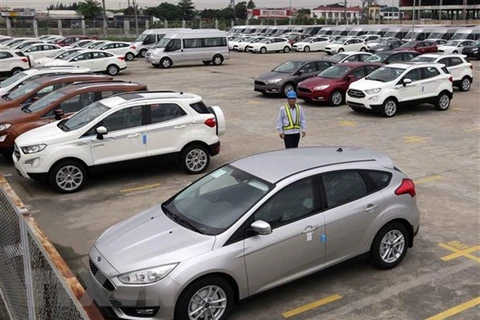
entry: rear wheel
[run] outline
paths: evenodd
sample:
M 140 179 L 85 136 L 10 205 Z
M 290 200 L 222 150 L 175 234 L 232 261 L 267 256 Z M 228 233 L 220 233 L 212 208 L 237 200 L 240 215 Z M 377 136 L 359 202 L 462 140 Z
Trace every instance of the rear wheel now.
M 10 72 L 10 76 L 12 76 L 23 71 L 23 69 L 21 68 L 15 68 Z
M 435 105 L 436 109 L 440 111 L 444 111 L 448 109 L 450 105 L 450 97 L 449 95 L 445 90 L 438 95 L 437 100 Z
M 134 55 L 133 53 L 129 52 L 127 54 L 126 52 L 125 59 L 127 61 L 133 61 L 135 56 Z
M 118 74 L 119 72 L 119 67 L 116 65 L 112 64 L 107 67 L 106 71 L 109 75 L 114 76 Z
M 461 82 L 460 89 L 462 91 L 468 91 L 471 87 L 471 79 L 468 77 L 464 77 Z
M 373 262 L 378 268 L 385 269 L 395 268 L 404 258 L 408 249 L 409 235 L 404 225 L 398 222 L 394 222 L 386 225 L 378 232 L 373 242 L 370 252 L 370 256 Z
M 214 56 L 212 60 L 213 64 L 218 66 L 222 64 L 224 60 L 223 56 L 222 56 L 218 54 Z
M 367 51 L 365 47 L 362 47 L 360 50 L 360 51 L 365 52 Z
M 210 156 L 206 148 L 199 144 L 191 144 L 185 148 L 182 152 L 180 156 L 181 165 L 187 173 L 196 174 L 204 172 L 207 168 L 209 164 L 210 160 Z

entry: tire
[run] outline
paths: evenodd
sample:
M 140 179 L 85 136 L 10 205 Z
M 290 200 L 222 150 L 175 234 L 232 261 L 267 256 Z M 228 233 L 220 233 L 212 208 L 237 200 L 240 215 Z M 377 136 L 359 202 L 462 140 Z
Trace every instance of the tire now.
M 260 50 L 260 53 L 265 54 L 267 51 L 266 47 L 262 47 Z
M 195 297 L 198 293 L 202 298 L 206 298 L 209 293 L 213 295 L 207 299 L 210 301 L 217 301 L 222 299 L 226 299 L 224 301 L 213 305 L 218 306 L 224 306 L 224 308 L 213 309 L 214 315 L 213 319 L 218 320 L 226 320 L 233 309 L 235 302 L 235 294 L 231 285 L 228 280 L 220 276 L 206 276 L 208 277 L 201 278 L 189 285 L 180 295 L 175 308 L 175 320 L 189 320 L 191 319 L 189 315 L 197 309 L 199 313 L 193 314 L 194 317 L 199 315 L 198 319 L 203 319 L 203 314 L 201 313 L 210 309 L 201 309 L 202 305 L 196 301 L 201 300 Z
M 390 269 L 396 267 L 404 258 L 408 250 L 409 234 L 404 225 L 398 222 L 393 222 L 384 226 L 376 235 L 370 251 L 370 257 L 375 266 L 381 269 Z M 381 255 L 387 255 L 383 258 Z M 393 241 L 396 237 L 397 241 Z
M 440 111 L 445 111 L 449 108 L 451 100 L 449 95 L 448 92 L 444 91 L 442 91 L 438 96 L 435 103 L 435 108 Z
M 133 53 L 129 52 L 127 54 L 126 52 L 125 59 L 127 61 L 133 61 L 135 57 Z
M 169 58 L 162 58 L 160 62 L 161 67 L 164 68 L 170 68 L 172 64 L 173 64 L 171 59 Z
M 11 70 L 10 75 L 11 76 L 12 76 L 18 73 L 23 71 L 23 69 L 21 68 L 15 68 Z
M 206 65 L 210 65 L 212 61 L 201 61 Z
M 329 104 L 332 106 L 339 106 L 343 104 L 344 98 L 343 94 L 341 90 L 334 90 L 330 95 L 329 100 Z
M 286 46 L 285 46 L 283 50 L 284 53 L 289 53 L 290 51 L 290 47 Z
M 310 48 L 311 47 L 308 46 L 304 47 L 304 52 L 310 52 Z
M 338 53 L 344 52 L 344 49 L 342 48 L 341 47 L 338 51 Z
M 76 192 L 82 189 L 85 184 L 87 180 L 87 171 L 83 163 L 79 161 L 71 159 L 73 160 L 64 160 L 59 162 L 52 167 L 49 172 L 48 177 L 49 183 L 51 187 L 58 191 L 62 193 L 71 193 Z
M 107 74 L 112 75 L 110 76 L 114 76 L 118 74 L 120 69 L 119 68 L 117 65 L 112 64 L 108 66 L 106 70 Z
M 222 64 L 224 60 L 223 56 L 219 54 L 218 54 L 214 55 L 214 56 L 212 60 L 213 65 L 214 65 L 218 66 Z
M 365 47 L 363 47 L 359 50 L 362 52 L 366 52 L 367 51 Z
M 465 76 L 461 81 L 461 86 L 460 84 L 459 88 L 461 91 L 466 91 L 470 90 L 471 86 L 471 79 L 469 77 Z
M 382 106 L 381 112 L 382 116 L 387 117 L 393 117 L 396 113 L 398 108 L 398 104 L 396 100 L 392 98 L 389 98 L 385 100 Z
M 145 58 L 147 50 L 146 49 L 142 49 L 139 53 L 139 56 L 143 58 Z
M 181 165 L 186 172 L 190 174 L 198 174 L 204 172 L 208 168 L 210 161 L 210 155 L 205 147 L 199 144 L 191 144 L 184 148 L 181 153 L 180 157 L 180 161 Z
M 284 97 L 286 97 L 288 92 L 291 91 L 295 91 L 295 85 L 293 83 L 289 82 L 288 82 L 283 85 L 281 91 L 282 89 L 282 95 L 283 93 Z
M 459 52 L 455 50 L 456 51 L 451 52 L 454 54 L 457 54 Z

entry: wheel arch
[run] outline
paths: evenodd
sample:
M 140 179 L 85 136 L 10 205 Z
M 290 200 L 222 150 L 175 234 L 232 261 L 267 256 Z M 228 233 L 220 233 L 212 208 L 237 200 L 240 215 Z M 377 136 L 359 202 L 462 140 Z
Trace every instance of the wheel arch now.
M 89 172 L 89 167 L 85 161 L 77 157 L 72 156 L 68 156 L 68 157 L 61 158 L 56 160 L 56 161 L 51 164 L 48 170 L 49 173 L 58 163 L 70 160 L 79 162 L 84 165 L 84 166 L 88 174 Z
M 206 142 L 199 140 L 194 140 L 196 141 L 191 141 L 184 145 L 179 152 L 179 157 L 185 149 L 192 145 L 193 145 L 197 144 L 202 146 L 205 147 L 208 152 L 210 156 L 212 156 L 211 151 L 209 146 Z M 180 161 L 180 158 L 179 159 Z
M 386 226 L 393 223 L 399 223 L 403 225 L 406 229 L 408 233 L 409 239 L 408 243 L 408 247 L 411 248 L 413 247 L 414 237 L 414 229 L 413 225 L 409 223 L 407 219 L 401 218 L 395 218 L 393 219 L 388 221 L 382 224 L 382 225 L 377 231 L 371 241 L 369 245 L 369 250 L 371 250 L 371 248 L 374 242 L 374 240 L 378 233 Z

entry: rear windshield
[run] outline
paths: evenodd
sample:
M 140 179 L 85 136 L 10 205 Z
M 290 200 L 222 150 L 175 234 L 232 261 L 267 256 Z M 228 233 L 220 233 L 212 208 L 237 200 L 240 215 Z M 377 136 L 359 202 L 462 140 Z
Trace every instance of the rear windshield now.
M 211 113 L 208 108 L 203 102 L 204 101 L 202 101 L 195 103 L 189 105 L 198 113 L 201 114 L 207 114 Z

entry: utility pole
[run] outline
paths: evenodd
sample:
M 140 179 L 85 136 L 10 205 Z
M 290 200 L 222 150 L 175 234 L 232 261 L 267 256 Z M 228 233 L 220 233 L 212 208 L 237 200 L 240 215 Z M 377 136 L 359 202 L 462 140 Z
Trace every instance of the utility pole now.
M 134 10 L 135 27 L 136 38 L 138 35 L 138 21 L 137 12 L 137 8 L 138 4 L 137 6 L 136 0 L 133 0 Z
M 416 0 L 413 0 L 413 13 L 412 18 L 411 35 L 411 41 L 414 41 L 414 30 L 416 9 Z
M 293 15 L 292 8 L 292 0 L 289 1 L 290 6 L 290 10 L 289 23 L 291 26 L 292 22 Z
M 230 5 L 232 8 L 234 21 L 236 22 L 237 21 L 235 9 L 235 0 L 230 0 Z
M 344 24 L 347 24 L 347 0 L 344 0 Z
M 103 14 L 103 37 L 106 38 L 107 36 L 107 22 L 106 9 L 105 0 L 102 0 Z

